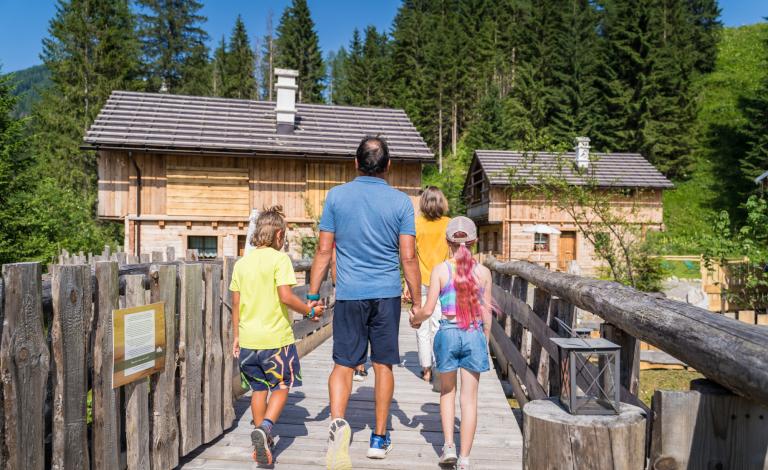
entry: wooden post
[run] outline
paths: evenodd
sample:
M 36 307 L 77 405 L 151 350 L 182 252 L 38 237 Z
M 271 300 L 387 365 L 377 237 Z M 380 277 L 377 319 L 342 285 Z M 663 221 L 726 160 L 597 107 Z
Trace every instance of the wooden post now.
M 139 264 L 139 257 L 136 255 L 132 254 L 128 254 L 127 257 L 127 263 L 128 265 L 132 265 Z
M 206 264 L 204 268 L 205 290 L 205 306 L 204 329 L 205 350 L 203 373 L 203 442 L 207 443 L 222 434 L 222 365 L 223 355 L 221 341 L 221 287 L 222 267 L 217 264 Z
M 659 470 L 695 468 L 720 469 L 768 469 L 768 408 L 738 396 L 718 385 L 705 379 L 691 381 L 691 391 L 656 391 L 653 398 L 653 420 L 649 469 Z
M 0 405 L 0 468 L 7 468 L 7 457 L 6 453 L 7 451 L 5 437 L 5 418 L 4 405 Z M 2 276 L 0 276 L 0 340 L 2 339 L 4 319 L 5 288 Z M 2 386 L 2 382 L 0 379 L 0 403 L 5 403 L 4 398 L 4 387 Z M 0 359 L 0 365 L 2 360 Z
M 198 264 L 189 264 L 185 263 L 180 265 L 180 280 L 179 341 L 180 380 L 180 451 L 182 456 L 187 455 L 202 444 L 202 407 L 201 386 L 203 355 L 202 312 L 202 266 Z
M 144 378 L 124 386 L 126 406 L 125 413 L 125 434 L 128 470 L 145 470 L 150 468 L 149 449 L 148 384 L 148 380 Z M 126 282 L 126 308 L 144 305 L 146 300 L 143 285 L 143 275 L 129 275 L 124 277 Z
M 164 261 L 164 255 L 163 251 L 152 251 L 151 256 L 151 262 L 155 263 L 159 263 Z
M 523 326 L 516 322 L 512 322 L 511 333 L 510 338 L 517 349 L 525 356 L 526 345 L 524 341 L 524 330 Z M 527 301 L 528 282 L 524 279 L 518 276 L 513 278 L 511 290 L 513 296 L 526 303 Z
M 150 279 L 151 303 L 164 302 L 166 349 L 164 371 L 151 376 L 150 381 L 149 411 L 150 421 L 150 469 L 155 470 L 162 470 L 174 468 L 178 465 L 179 449 L 179 432 L 176 411 L 176 390 L 175 386 L 176 364 L 176 318 L 177 304 L 176 300 L 177 284 L 177 267 L 170 265 L 150 267 Z
M 171 262 L 175 261 L 175 251 L 174 247 L 170 246 L 169 245 L 166 249 L 166 260 L 167 262 Z
M 523 409 L 524 425 L 523 469 L 569 470 L 576 469 L 605 470 L 641 470 L 645 468 L 646 416 L 641 408 L 622 403 L 620 415 L 571 415 L 556 403 L 556 399 L 530 401 Z
M 512 288 L 512 276 L 506 275 L 500 275 L 500 281 L 499 285 L 503 291 L 507 292 L 511 294 Z M 505 333 L 508 338 L 511 338 L 512 334 L 512 321 L 510 318 L 506 318 L 503 326 Z
M 149 263 L 152 261 L 151 256 L 151 254 L 147 253 L 141 253 L 139 257 L 139 259 L 140 263 L 145 264 Z
M 90 466 L 89 457 L 86 418 L 88 383 L 86 354 L 89 336 L 92 301 L 90 267 L 86 265 L 74 265 L 64 266 L 58 265 L 53 267 L 52 278 L 53 316 L 52 327 L 52 350 L 54 362 L 53 393 L 52 467 L 64 469 L 86 469 Z
M 549 357 L 547 352 L 543 350 L 541 344 L 532 335 L 531 344 L 531 353 L 530 360 L 531 368 L 545 392 L 548 392 L 549 388 L 548 384 L 549 380 Z M 534 314 L 547 324 L 550 322 L 550 311 L 551 295 L 546 291 L 537 287 L 534 291 L 534 297 L 532 310 Z
M 49 353 L 43 328 L 42 305 L 41 267 L 39 263 L 16 263 L 2 266 L 4 284 L 4 324 L 0 346 L 0 374 L 2 378 L 5 433 L 5 445 L 7 452 L 6 468 L 14 470 L 42 470 L 44 466 L 44 448 L 45 428 L 44 419 L 46 390 L 49 368 Z
M 573 328 L 575 321 L 575 310 L 573 306 L 562 299 L 552 299 L 554 311 L 550 318 L 549 327 L 561 336 L 568 336 L 556 319 L 558 319 L 564 323 L 570 328 Z M 560 392 L 561 376 L 562 372 L 560 368 L 559 357 L 551 357 L 549 367 L 549 396 L 559 396 Z
M 197 249 L 187 249 L 186 251 L 185 260 L 188 262 L 193 262 L 198 261 L 199 257 L 199 254 Z
M 119 252 L 115 254 L 117 258 L 118 266 L 121 267 L 127 264 L 127 254 L 124 252 Z
M 604 322 L 601 326 L 601 336 L 606 339 L 617 344 L 621 347 L 620 356 L 620 379 L 621 385 L 627 389 L 631 394 L 637 396 L 639 389 L 640 349 L 639 350 L 640 343 L 637 339 L 615 326 Z
M 112 311 L 118 307 L 118 266 L 116 262 L 96 262 L 95 273 L 96 277 L 95 330 L 93 342 L 92 409 L 93 422 L 92 457 L 94 470 L 119 468 L 120 444 L 120 435 L 119 390 L 112 389 L 113 350 Z
M 235 257 L 225 257 L 223 261 L 223 279 L 221 289 L 222 304 L 221 315 L 221 335 L 223 359 L 222 418 L 222 427 L 226 429 L 231 426 L 235 418 L 233 402 L 234 398 L 233 389 L 235 385 L 239 390 L 239 368 L 235 358 L 232 354 L 233 345 L 232 312 L 232 294 L 229 288 L 236 259 Z

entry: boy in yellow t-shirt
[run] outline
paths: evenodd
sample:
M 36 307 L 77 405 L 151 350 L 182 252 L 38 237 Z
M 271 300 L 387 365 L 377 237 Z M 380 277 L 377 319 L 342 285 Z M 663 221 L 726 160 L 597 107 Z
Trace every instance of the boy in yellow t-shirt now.
M 286 253 L 279 251 L 284 244 L 286 227 L 281 206 L 275 206 L 264 211 L 257 220 L 252 244 L 255 248 L 235 263 L 230 289 L 233 293 L 233 319 L 234 341 L 233 354 L 238 359 L 241 375 L 248 383 L 252 391 L 251 408 L 255 428 L 251 435 L 253 447 L 253 458 L 258 464 L 269 465 L 273 464 L 272 451 L 273 443 L 271 432 L 287 401 L 290 388 L 301 385 L 300 364 L 287 307 L 304 314 L 316 321 L 322 316 L 324 307 L 320 305 L 312 307 L 302 302 L 291 290 L 296 283 L 292 262 Z

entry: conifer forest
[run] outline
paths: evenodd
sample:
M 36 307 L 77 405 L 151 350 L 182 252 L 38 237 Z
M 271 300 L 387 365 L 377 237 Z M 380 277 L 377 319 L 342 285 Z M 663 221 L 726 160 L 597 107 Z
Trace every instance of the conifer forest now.
M 759 190 L 754 180 L 768 169 L 768 23 L 726 29 L 722 23 L 717 0 L 403 0 L 389 29 L 366 28 L 349 32 L 349 43 L 337 50 L 322 50 L 307 0 L 295 0 L 283 11 L 265 19 L 267 35 L 255 37 L 238 17 L 225 37 L 209 38 L 200 0 L 59 0 L 43 43 L 42 66 L 0 76 L 0 262 L 51 259 L 61 248 L 99 252 L 105 243 L 116 245 L 122 240 L 122 224 L 96 220 L 96 155 L 81 149 L 83 135 L 113 90 L 128 90 L 273 101 L 274 68 L 298 69 L 298 102 L 404 109 L 440 162 L 423 170 L 424 183 L 440 186 L 449 197 L 454 213 L 463 211 L 461 191 L 473 151 L 479 148 L 526 150 L 570 150 L 575 136 L 590 136 L 593 150 L 610 152 L 639 152 L 676 184 L 665 196 L 665 231 L 652 240 L 652 249 L 659 254 L 700 255 L 707 240 L 736 237 L 753 214 L 747 201 Z M 751 236 L 768 250 L 768 233 Z

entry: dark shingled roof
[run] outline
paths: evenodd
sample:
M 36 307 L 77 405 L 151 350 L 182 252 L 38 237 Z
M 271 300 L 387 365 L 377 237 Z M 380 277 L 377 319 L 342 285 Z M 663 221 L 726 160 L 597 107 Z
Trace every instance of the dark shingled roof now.
M 88 147 L 164 151 L 181 151 L 244 154 L 285 154 L 314 157 L 344 157 L 354 155 L 360 140 L 366 134 L 381 135 L 387 139 L 392 159 L 423 161 L 433 161 L 434 156 L 403 110 L 308 104 L 297 104 L 297 125 L 293 134 L 276 134 L 275 102 L 118 91 L 114 91 L 83 139 Z
M 474 152 L 489 180 L 491 185 L 509 185 L 513 174 L 515 180 L 529 184 L 536 184 L 541 176 L 548 173 L 561 174 L 570 184 L 579 185 L 585 184 L 585 180 L 593 178 L 597 185 L 609 187 L 631 187 L 672 188 L 673 184 L 651 164 L 640 155 L 631 153 L 593 153 L 586 173 L 583 177 L 575 171 L 575 153 L 558 154 L 533 152 L 478 150 Z

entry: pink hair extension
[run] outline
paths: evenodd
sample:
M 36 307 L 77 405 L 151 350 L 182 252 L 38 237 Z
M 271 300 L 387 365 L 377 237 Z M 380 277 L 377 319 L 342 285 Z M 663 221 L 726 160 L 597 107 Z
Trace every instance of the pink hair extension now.
M 468 330 L 471 324 L 481 318 L 482 312 L 482 302 L 481 298 L 480 287 L 474 273 L 475 261 L 465 244 L 461 244 L 458 249 L 455 255 L 456 267 L 456 276 L 454 283 L 456 294 L 456 318 L 458 326 L 464 330 Z

